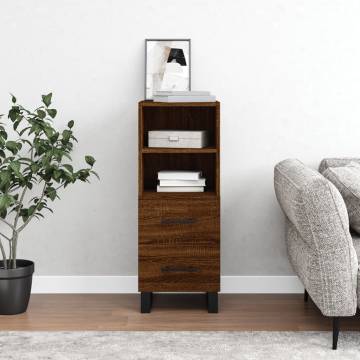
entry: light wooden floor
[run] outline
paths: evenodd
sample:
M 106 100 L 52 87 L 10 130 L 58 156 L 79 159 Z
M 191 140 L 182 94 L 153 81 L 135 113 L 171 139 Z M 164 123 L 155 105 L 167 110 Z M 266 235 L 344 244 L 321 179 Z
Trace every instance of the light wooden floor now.
M 220 296 L 220 312 L 216 314 L 208 314 L 205 308 L 205 296 L 200 294 L 190 295 L 155 294 L 152 314 L 139 314 L 139 295 L 110 294 L 106 295 L 79 295 L 58 294 L 54 295 L 32 295 L 28 311 L 24 314 L 13 316 L 0 316 L 0 330 L 206 330 L 210 331 L 225 330 L 331 330 L 331 321 L 321 315 L 319 311 L 311 301 L 305 304 L 302 295 L 258 295 L 228 294 Z M 353 318 L 345 319 L 342 323 L 342 329 L 360 330 L 360 315 Z

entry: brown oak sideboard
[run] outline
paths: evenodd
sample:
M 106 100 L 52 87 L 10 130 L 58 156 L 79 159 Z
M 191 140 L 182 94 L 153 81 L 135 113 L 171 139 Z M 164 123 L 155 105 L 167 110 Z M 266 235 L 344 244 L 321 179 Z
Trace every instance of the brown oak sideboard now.
M 220 289 L 220 103 L 161 103 L 142 100 L 139 104 L 139 143 L 138 240 L 138 287 L 141 294 L 141 312 L 151 312 L 153 292 L 206 292 L 208 312 L 218 312 L 218 293 Z M 209 137 L 209 146 L 205 148 L 148 148 L 148 134 L 149 130 L 206 130 Z M 182 170 L 201 171 L 206 180 L 205 191 L 197 193 L 157 192 L 157 173 L 162 170 Z

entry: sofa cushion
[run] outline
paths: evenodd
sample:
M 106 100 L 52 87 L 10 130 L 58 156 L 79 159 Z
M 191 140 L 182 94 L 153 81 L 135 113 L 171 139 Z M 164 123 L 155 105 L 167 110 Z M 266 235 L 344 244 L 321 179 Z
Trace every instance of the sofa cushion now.
M 324 177 L 331 181 L 339 190 L 345 202 L 348 211 L 350 227 L 359 234 L 360 232 L 360 164 L 355 162 L 351 162 L 345 166 L 337 167 L 328 167 L 323 173 Z
M 326 158 L 322 160 L 319 166 L 319 172 L 322 173 L 328 168 L 331 167 L 342 167 L 349 164 L 349 163 L 354 162 L 360 163 L 360 158 L 356 158 L 344 157 L 342 158 Z

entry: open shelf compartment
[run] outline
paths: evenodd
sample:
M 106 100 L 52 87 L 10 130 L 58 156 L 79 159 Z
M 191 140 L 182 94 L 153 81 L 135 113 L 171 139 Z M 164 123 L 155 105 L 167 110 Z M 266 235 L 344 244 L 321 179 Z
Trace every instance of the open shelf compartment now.
M 157 183 L 158 185 L 157 175 L 160 170 L 177 170 L 198 171 L 202 171 L 202 177 L 206 178 L 206 185 L 204 191 L 205 193 L 209 193 L 215 195 L 218 191 L 216 177 L 216 160 L 217 154 L 211 153 L 203 153 L 199 154 L 195 153 L 150 153 L 142 154 L 143 170 L 142 177 L 143 175 L 143 188 L 141 189 L 144 194 L 148 194 L 156 191 Z M 191 196 L 200 193 L 193 193 L 182 193 L 186 196 Z M 170 193 L 157 193 L 160 194 L 172 194 Z
M 216 131 L 216 107 L 212 106 L 146 106 L 142 108 L 143 127 L 142 132 L 142 145 L 144 149 L 148 148 L 148 132 L 152 130 L 188 130 L 192 131 L 197 130 L 205 130 L 208 132 L 209 144 L 208 148 L 217 148 Z

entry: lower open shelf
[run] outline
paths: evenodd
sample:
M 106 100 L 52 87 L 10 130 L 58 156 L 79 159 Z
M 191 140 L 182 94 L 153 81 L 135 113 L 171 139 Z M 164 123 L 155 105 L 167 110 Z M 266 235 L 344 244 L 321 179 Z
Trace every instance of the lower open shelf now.
M 142 184 L 141 188 L 145 193 L 150 192 L 157 194 L 156 190 L 158 182 L 158 172 L 163 170 L 178 171 L 200 171 L 206 180 L 205 192 L 202 194 L 211 193 L 213 194 L 218 192 L 217 173 L 217 154 L 215 153 L 164 153 L 147 153 L 142 155 L 142 172 L 140 176 L 142 177 Z M 187 193 L 187 196 L 194 196 L 201 193 Z

